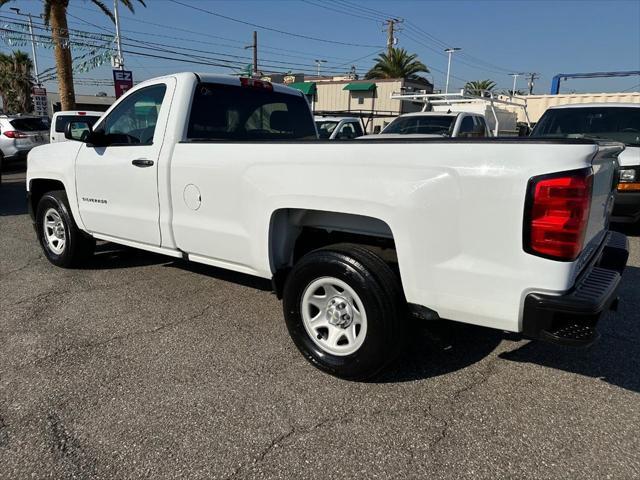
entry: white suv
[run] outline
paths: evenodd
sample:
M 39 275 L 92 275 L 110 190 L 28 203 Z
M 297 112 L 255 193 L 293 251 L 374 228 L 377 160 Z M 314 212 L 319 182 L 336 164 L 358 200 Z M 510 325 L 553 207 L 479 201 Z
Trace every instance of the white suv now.
M 26 159 L 28 152 L 33 148 L 48 142 L 49 127 L 45 120 L 40 117 L 30 116 L 20 116 L 0 115 L 0 171 L 1 173 L 3 161 Z

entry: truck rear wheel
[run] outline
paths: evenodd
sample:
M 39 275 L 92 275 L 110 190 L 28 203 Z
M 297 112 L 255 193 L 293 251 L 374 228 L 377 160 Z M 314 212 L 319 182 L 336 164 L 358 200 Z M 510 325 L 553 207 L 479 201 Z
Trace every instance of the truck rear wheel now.
M 404 321 L 405 304 L 398 278 L 387 264 L 370 250 L 358 245 L 343 244 L 331 246 L 306 254 L 294 267 L 287 279 L 283 297 L 284 314 L 288 330 L 295 344 L 307 360 L 320 369 L 338 377 L 353 380 L 363 380 L 374 376 L 395 358 L 401 343 Z
M 92 254 L 95 248 L 95 240 L 80 230 L 77 226 L 71 214 L 66 193 L 62 191 L 52 191 L 43 195 L 38 204 L 36 218 L 36 231 L 45 255 L 49 261 L 55 265 L 66 268 L 78 266 Z

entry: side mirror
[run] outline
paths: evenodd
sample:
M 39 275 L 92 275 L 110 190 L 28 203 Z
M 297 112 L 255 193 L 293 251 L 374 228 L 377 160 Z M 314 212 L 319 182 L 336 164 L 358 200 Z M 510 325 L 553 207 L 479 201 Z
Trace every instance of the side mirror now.
M 91 126 L 87 122 L 81 121 L 73 121 L 75 122 L 70 122 L 66 125 L 64 135 L 66 139 L 71 140 L 77 141 L 86 142 L 90 135 L 92 131 Z

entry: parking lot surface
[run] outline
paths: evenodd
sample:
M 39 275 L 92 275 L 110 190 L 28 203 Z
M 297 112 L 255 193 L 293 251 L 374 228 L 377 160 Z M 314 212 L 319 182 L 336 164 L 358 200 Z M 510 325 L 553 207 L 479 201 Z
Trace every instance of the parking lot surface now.
M 601 340 L 589 349 L 574 349 L 529 342 L 505 333 L 453 323 L 413 324 L 411 339 L 399 361 L 377 381 L 365 383 L 344 382 L 317 371 L 304 360 L 288 337 L 279 302 L 262 281 L 147 253 L 105 244 L 84 270 L 63 270 L 50 265 L 42 255 L 25 206 L 24 174 L 19 167 L 4 177 L 0 192 L 0 478 L 121 478 L 369 478 L 640 478 L 640 232 L 628 229 L 632 253 L 623 281 L 619 311 L 610 313 L 600 322 Z

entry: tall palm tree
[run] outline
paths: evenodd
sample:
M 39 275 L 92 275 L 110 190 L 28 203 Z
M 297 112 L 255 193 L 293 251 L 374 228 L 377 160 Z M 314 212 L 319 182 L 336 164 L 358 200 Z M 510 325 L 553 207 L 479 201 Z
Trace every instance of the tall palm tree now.
M 11 54 L 0 54 L 0 96 L 3 102 L 3 107 L 6 112 L 17 113 L 30 113 L 33 109 L 31 94 L 31 90 L 33 85 L 32 76 L 33 64 L 27 53 L 20 51 L 15 51 Z
M 484 91 L 489 91 L 493 90 L 496 86 L 495 82 L 488 79 L 484 80 L 472 81 L 466 83 L 464 89 L 469 93 L 480 96 L 484 95 Z
M 67 10 L 70 0 L 42 0 L 45 25 L 50 26 L 52 39 L 54 46 L 54 52 L 59 88 L 60 97 L 63 110 L 73 110 L 75 106 L 75 94 L 73 80 L 71 48 L 69 42 L 69 34 L 67 20 Z M 115 17 L 102 0 L 89 0 L 113 21 Z M 134 12 L 133 4 L 135 0 L 119 0 L 125 7 Z M 14 0 L 0 0 L 0 7 L 8 3 Z M 146 7 L 144 0 L 136 0 L 141 4 Z
M 366 75 L 366 79 L 387 78 L 414 78 L 418 77 L 417 73 L 428 73 L 429 69 L 422 62 L 417 59 L 417 54 L 410 54 L 403 48 L 392 48 L 386 53 L 379 54 L 375 65 L 369 71 Z

